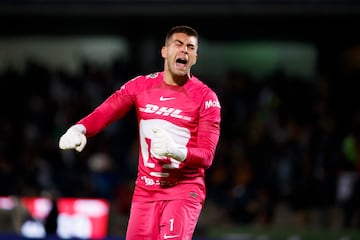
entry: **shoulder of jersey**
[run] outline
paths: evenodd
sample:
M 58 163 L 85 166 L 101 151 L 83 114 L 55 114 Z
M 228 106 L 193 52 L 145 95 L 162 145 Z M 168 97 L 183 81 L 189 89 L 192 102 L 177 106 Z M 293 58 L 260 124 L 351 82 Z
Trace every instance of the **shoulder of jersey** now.
M 196 76 L 192 76 L 192 80 L 193 84 L 194 84 L 200 87 L 205 90 L 209 90 L 212 91 L 212 90 L 206 83 L 202 81 L 198 78 Z

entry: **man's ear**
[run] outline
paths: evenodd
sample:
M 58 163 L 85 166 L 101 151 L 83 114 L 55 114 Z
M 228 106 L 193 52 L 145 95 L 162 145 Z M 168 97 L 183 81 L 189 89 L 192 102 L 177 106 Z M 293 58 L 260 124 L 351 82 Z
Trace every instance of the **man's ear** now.
M 163 58 L 166 58 L 167 50 L 165 46 L 163 46 L 161 50 L 161 54 Z
M 193 65 L 195 65 L 197 63 L 198 55 L 196 54 L 195 56 Z

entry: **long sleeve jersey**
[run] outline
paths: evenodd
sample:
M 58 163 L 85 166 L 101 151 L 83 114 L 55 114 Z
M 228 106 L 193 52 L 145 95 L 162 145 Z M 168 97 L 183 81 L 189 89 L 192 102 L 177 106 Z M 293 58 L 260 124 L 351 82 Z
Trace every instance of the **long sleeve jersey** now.
M 175 86 L 169 85 L 164 82 L 163 72 L 157 72 L 147 75 L 142 75 L 134 78 L 127 82 L 110 96 L 92 112 L 77 123 L 85 125 L 87 138 L 93 136 L 115 121 L 122 118 L 131 108 L 135 106 L 138 123 L 139 139 L 138 174 L 136 179 L 133 197 L 133 201 L 149 201 L 179 199 L 188 199 L 203 202 L 206 196 L 205 179 L 205 170 L 211 166 L 214 156 L 220 133 L 221 109 L 217 95 L 205 84 L 193 75 L 183 86 Z M 151 154 L 151 140 L 154 136 L 153 129 L 160 128 L 168 132 L 175 142 L 187 148 L 187 157 L 182 163 L 172 158 L 159 158 Z

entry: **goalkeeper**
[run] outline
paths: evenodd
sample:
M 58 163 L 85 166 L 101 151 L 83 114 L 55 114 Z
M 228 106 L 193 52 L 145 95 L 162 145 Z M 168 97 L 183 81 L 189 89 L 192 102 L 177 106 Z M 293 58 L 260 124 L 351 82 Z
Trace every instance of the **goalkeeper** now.
M 72 149 L 82 151 L 87 142 L 87 138 L 94 136 L 115 121 L 122 118 L 133 106 L 136 110 L 139 133 L 139 148 L 138 173 L 132 198 L 130 215 L 126 235 L 127 240 L 142 239 L 156 240 L 165 239 L 172 239 L 191 240 L 206 196 L 205 181 L 205 170 L 211 167 L 219 137 L 221 108 L 216 93 L 191 73 L 192 66 L 196 63 L 198 56 L 198 32 L 189 26 L 175 26 L 167 33 L 164 45 L 161 49 L 161 54 L 164 61 L 164 67 L 163 71 L 138 76 L 127 82 L 110 96 L 92 112 L 74 124 L 60 137 L 59 146 L 63 150 Z

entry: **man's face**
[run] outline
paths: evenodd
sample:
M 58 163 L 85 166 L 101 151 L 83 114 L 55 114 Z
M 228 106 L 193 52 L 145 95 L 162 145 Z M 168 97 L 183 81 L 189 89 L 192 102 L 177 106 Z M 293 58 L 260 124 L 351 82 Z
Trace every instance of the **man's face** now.
M 184 33 L 175 33 L 166 43 L 161 52 L 162 56 L 165 60 L 165 69 L 171 72 L 172 74 L 177 75 L 184 76 L 189 74 L 192 66 L 196 63 L 197 59 L 197 55 L 198 43 L 197 38 L 193 36 L 189 36 Z

